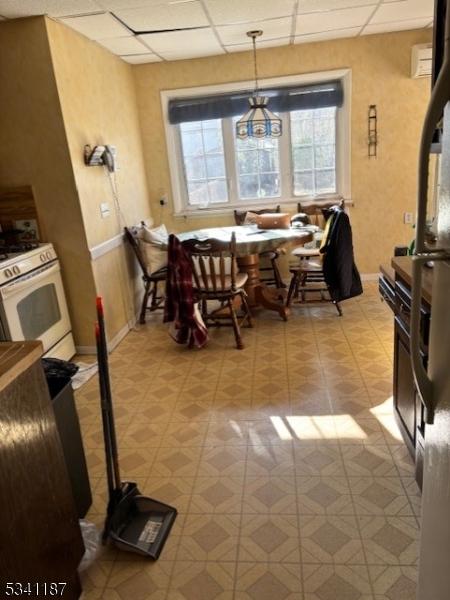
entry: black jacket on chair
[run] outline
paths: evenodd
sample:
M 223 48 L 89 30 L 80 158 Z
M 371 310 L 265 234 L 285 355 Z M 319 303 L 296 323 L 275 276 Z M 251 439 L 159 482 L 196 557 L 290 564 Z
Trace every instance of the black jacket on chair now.
M 323 269 L 325 281 L 328 287 L 332 299 L 337 302 L 362 294 L 363 292 L 360 276 L 354 261 L 354 257 L 352 239 L 352 232 L 348 215 L 341 209 L 336 207 L 330 210 L 333 218 L 325 244 L 320 251 L 324 253 L 323 264 Z

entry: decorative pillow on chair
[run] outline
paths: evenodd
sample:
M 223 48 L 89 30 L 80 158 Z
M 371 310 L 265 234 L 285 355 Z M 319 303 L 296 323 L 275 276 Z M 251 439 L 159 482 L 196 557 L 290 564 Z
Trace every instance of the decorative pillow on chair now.
M 162 248 L 162 245 L 167 245 L 168 241 L 168 232 L 166 227 L 163 223 L 159 227 L 150 228 L 143 224 L 140 233 L 140 244 L 147 266 L 149 273 L 153 273 L 166 266 L 167 266 L 167 249 Z
M 140 245 L 146 261 L 148 271 L 150 274 L 155 272 L 164 267 L 167 266 L 168 256 L 167 249 L 162 248 L 161 244 L 157 244 L 149 242 L 144 239 L 140 239 Z
M 143 224 L 142 231 L 142 238 L 145 242 L 157 244 L 167 244 L 169 235 L 166 227 L 163 223 L 159 226 L 154 228 L 150 228 Z
M 257 224 L 259 215 L 258 214 L 251 211 L 247 211 L 244 220 L 243 225 L 250 225 Z

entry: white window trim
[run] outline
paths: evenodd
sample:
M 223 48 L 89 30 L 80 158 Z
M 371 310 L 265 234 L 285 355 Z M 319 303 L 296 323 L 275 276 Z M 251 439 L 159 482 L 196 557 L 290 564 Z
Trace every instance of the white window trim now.
M 235 209 L 241 209 L 279 204 L 283 206 L 296 205 L 300 201 L 308 198 L 292 196 L 292 182 L 282 173 L 281 185 L 282 189 L 282 197 L 263 200 L 248 201 L 204 208 L 194 207 L 188 207 L 185 197 L 185 187 L 182 164 L 182 158 L 180 154 L 181 147 L 178 128 L 170 124 L 168 114 L 169 101 L 175 98 L 204 96 L 222 93 L 244 91 L 252 88 L 254 82 L 250 80 L 232 83 L 171 90 L 162 90 L 160 93 L 165 131 L 175 217 L 197 216 L 207 216 L 230 213 Z M 344 198 L 346 202 L 351 204 L 351 111 L 352 74 L 351 69 L 340 69 L 328 71 L 262 79 L 258 81 L 262 88 L 269 87 L 295 85 L 306 85 L 340 79 L 342 83 L 344 96 L 344 105 L 337 111 L 336 134 L 336 169 L 337 187 L 340 193 L 328 197 L 340 196 Z M 228 187 L 233 179 L 228 171 Z M 281 161 L 286 157 L 280 156 Z

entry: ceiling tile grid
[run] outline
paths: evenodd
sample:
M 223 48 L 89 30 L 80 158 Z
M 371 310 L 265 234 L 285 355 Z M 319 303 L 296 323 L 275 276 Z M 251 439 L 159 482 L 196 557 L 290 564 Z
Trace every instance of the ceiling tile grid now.
M 292 17 L 283 17 L 285 18 L 273 19 L 265 21 L 261 20 L 256 20 L 251 23 L 251 29 L 260 29 L 264 31 L 263 36 L 256 41 L 257 47 L 260 47 L 260 41 L 266 40 L 277 39 L 283 37 L 290 38 L 292 26 Z M 249 29 L 249 23 L 241 23 L 241 24 L 221 26 L 216 28 L 220 40 L 225 46 L 233 44 L 246 43 L 249 39 L 246 33 Z
M 183 58 L 195 58 L 207 56 L 223 54 L 225 52 L 210 29 L 199 29 L 201 30 L 184 31 L 180 31 L 169 33 L 146 34 L 138 36 L 148 48 L 166 60 L 179 60 Z
M 178 60 L 250 50 L 252 46 L 246 35 L 247 30 L 263 29 L 263 36 L 257 40 L 257 47 L 262 48 L 319 41 L 394 31 L 431 27 L 433 19 L 434 0 L 138 0 L 0 0 L 0 20 L 45 14 L 69 26 L 133 64 L 148 62 Z
M 359 35 L 361 31 L 361 27 L 353 27 L 351 28 L 338 29 L 331 31 L 319 32 L 303 35 L 295 36 L 294 41 L 295 44 L 302 43 L 316 42 L 343 38 L 355 37 Z
M 207 16 L 200 1 L 194 0 L 193 1 L 176 3 L 168 3 L 124 10 L 117 10 L 113 13 L 131 29 L 136 32 L 193 27 L 210 26 Z

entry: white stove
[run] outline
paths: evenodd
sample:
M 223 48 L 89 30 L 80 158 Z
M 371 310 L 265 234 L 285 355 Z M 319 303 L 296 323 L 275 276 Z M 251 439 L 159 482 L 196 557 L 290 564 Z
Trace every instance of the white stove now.
M 41 340 L 44 347 L 44 356 L 69 360 L 75 353 L 70 321 L 61 277 L 59 260 L 51 243 L 46 243 L 30 249 L 14 248 L 9 252 L 0 253 L 0 336 L 3 341 Z
M 26 274 L 35 269 L 41 266 L 57 259 L 55 251 L 51 243 L 43 243 L 29 250 L 8 251 L 2 254 L 0 249 L 0 286 L 11 281 L 18 276 Z

